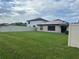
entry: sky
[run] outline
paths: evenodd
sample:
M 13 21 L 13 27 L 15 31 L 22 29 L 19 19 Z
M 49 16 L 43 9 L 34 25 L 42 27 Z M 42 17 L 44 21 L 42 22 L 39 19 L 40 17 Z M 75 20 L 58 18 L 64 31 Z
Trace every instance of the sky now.
M 34 19 L 35 18 L 39 18 L 40 17 L 50 21 L 55 19 L 59 19 L 64 20 L 70 22 L 75 22 L 79 21 L 79 0 L 0 0 L 0 23 L 4 23 L 19 22 L 26 22 L 26 20 Z

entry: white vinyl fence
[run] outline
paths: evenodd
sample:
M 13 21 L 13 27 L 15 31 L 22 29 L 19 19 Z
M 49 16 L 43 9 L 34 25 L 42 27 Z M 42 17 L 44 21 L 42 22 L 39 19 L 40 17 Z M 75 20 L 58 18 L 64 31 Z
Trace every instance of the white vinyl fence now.
M 74 47 L 78 47 L 79 49 L 79 24 L 70 24 L 69 29 L 69 36 L 68 45 Z
M 0 26 L 0 32 L 9 32 L 22 31 L 35 31 L 35 28 L 31 27 L 19 26 Z

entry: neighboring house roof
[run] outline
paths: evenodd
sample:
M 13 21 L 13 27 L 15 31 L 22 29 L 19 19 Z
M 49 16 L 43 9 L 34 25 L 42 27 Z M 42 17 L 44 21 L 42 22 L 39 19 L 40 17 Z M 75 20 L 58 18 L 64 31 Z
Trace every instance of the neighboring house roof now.
M 48 22 L 49 21 L 41 18 L 35 18 L 37 19 L 27 20 L 27 22 L 32 21 L 44 21 Z
M 49 22 L 38 24 L 38 26 L 43 25 L 51 25 L 49 24 L 58 25 L 69 25 L 69 23 L 65 21 L 58 19 L 54 20 Z
M 79 24 L 79 22 L 73 22 L 75 23 L 70 23 L 73 24 Z

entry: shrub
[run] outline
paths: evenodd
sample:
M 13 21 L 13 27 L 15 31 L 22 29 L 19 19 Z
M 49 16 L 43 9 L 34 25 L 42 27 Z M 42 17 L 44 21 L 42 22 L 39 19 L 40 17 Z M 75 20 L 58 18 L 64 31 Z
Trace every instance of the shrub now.
M 64 32 L 66 33 L 64 34 L 67 34 L 68 36 L 69 32 L 68 30 Z

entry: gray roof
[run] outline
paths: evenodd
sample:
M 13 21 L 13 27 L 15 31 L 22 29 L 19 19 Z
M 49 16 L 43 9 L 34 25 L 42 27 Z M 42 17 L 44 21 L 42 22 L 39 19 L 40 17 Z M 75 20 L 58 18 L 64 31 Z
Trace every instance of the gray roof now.
M 37 19 L 27 20 L 28 22 L 31 21 L 44 21 L 48 22 L 49 21 L 41 18 L 35 18 Z
M 48 22 L 39 24 L 38 23 L 38 27 L 40 25 L 49 25 L 51 24 L 56 25 L 69 25 L 69 23 L 65 21 L 58 19 Z

